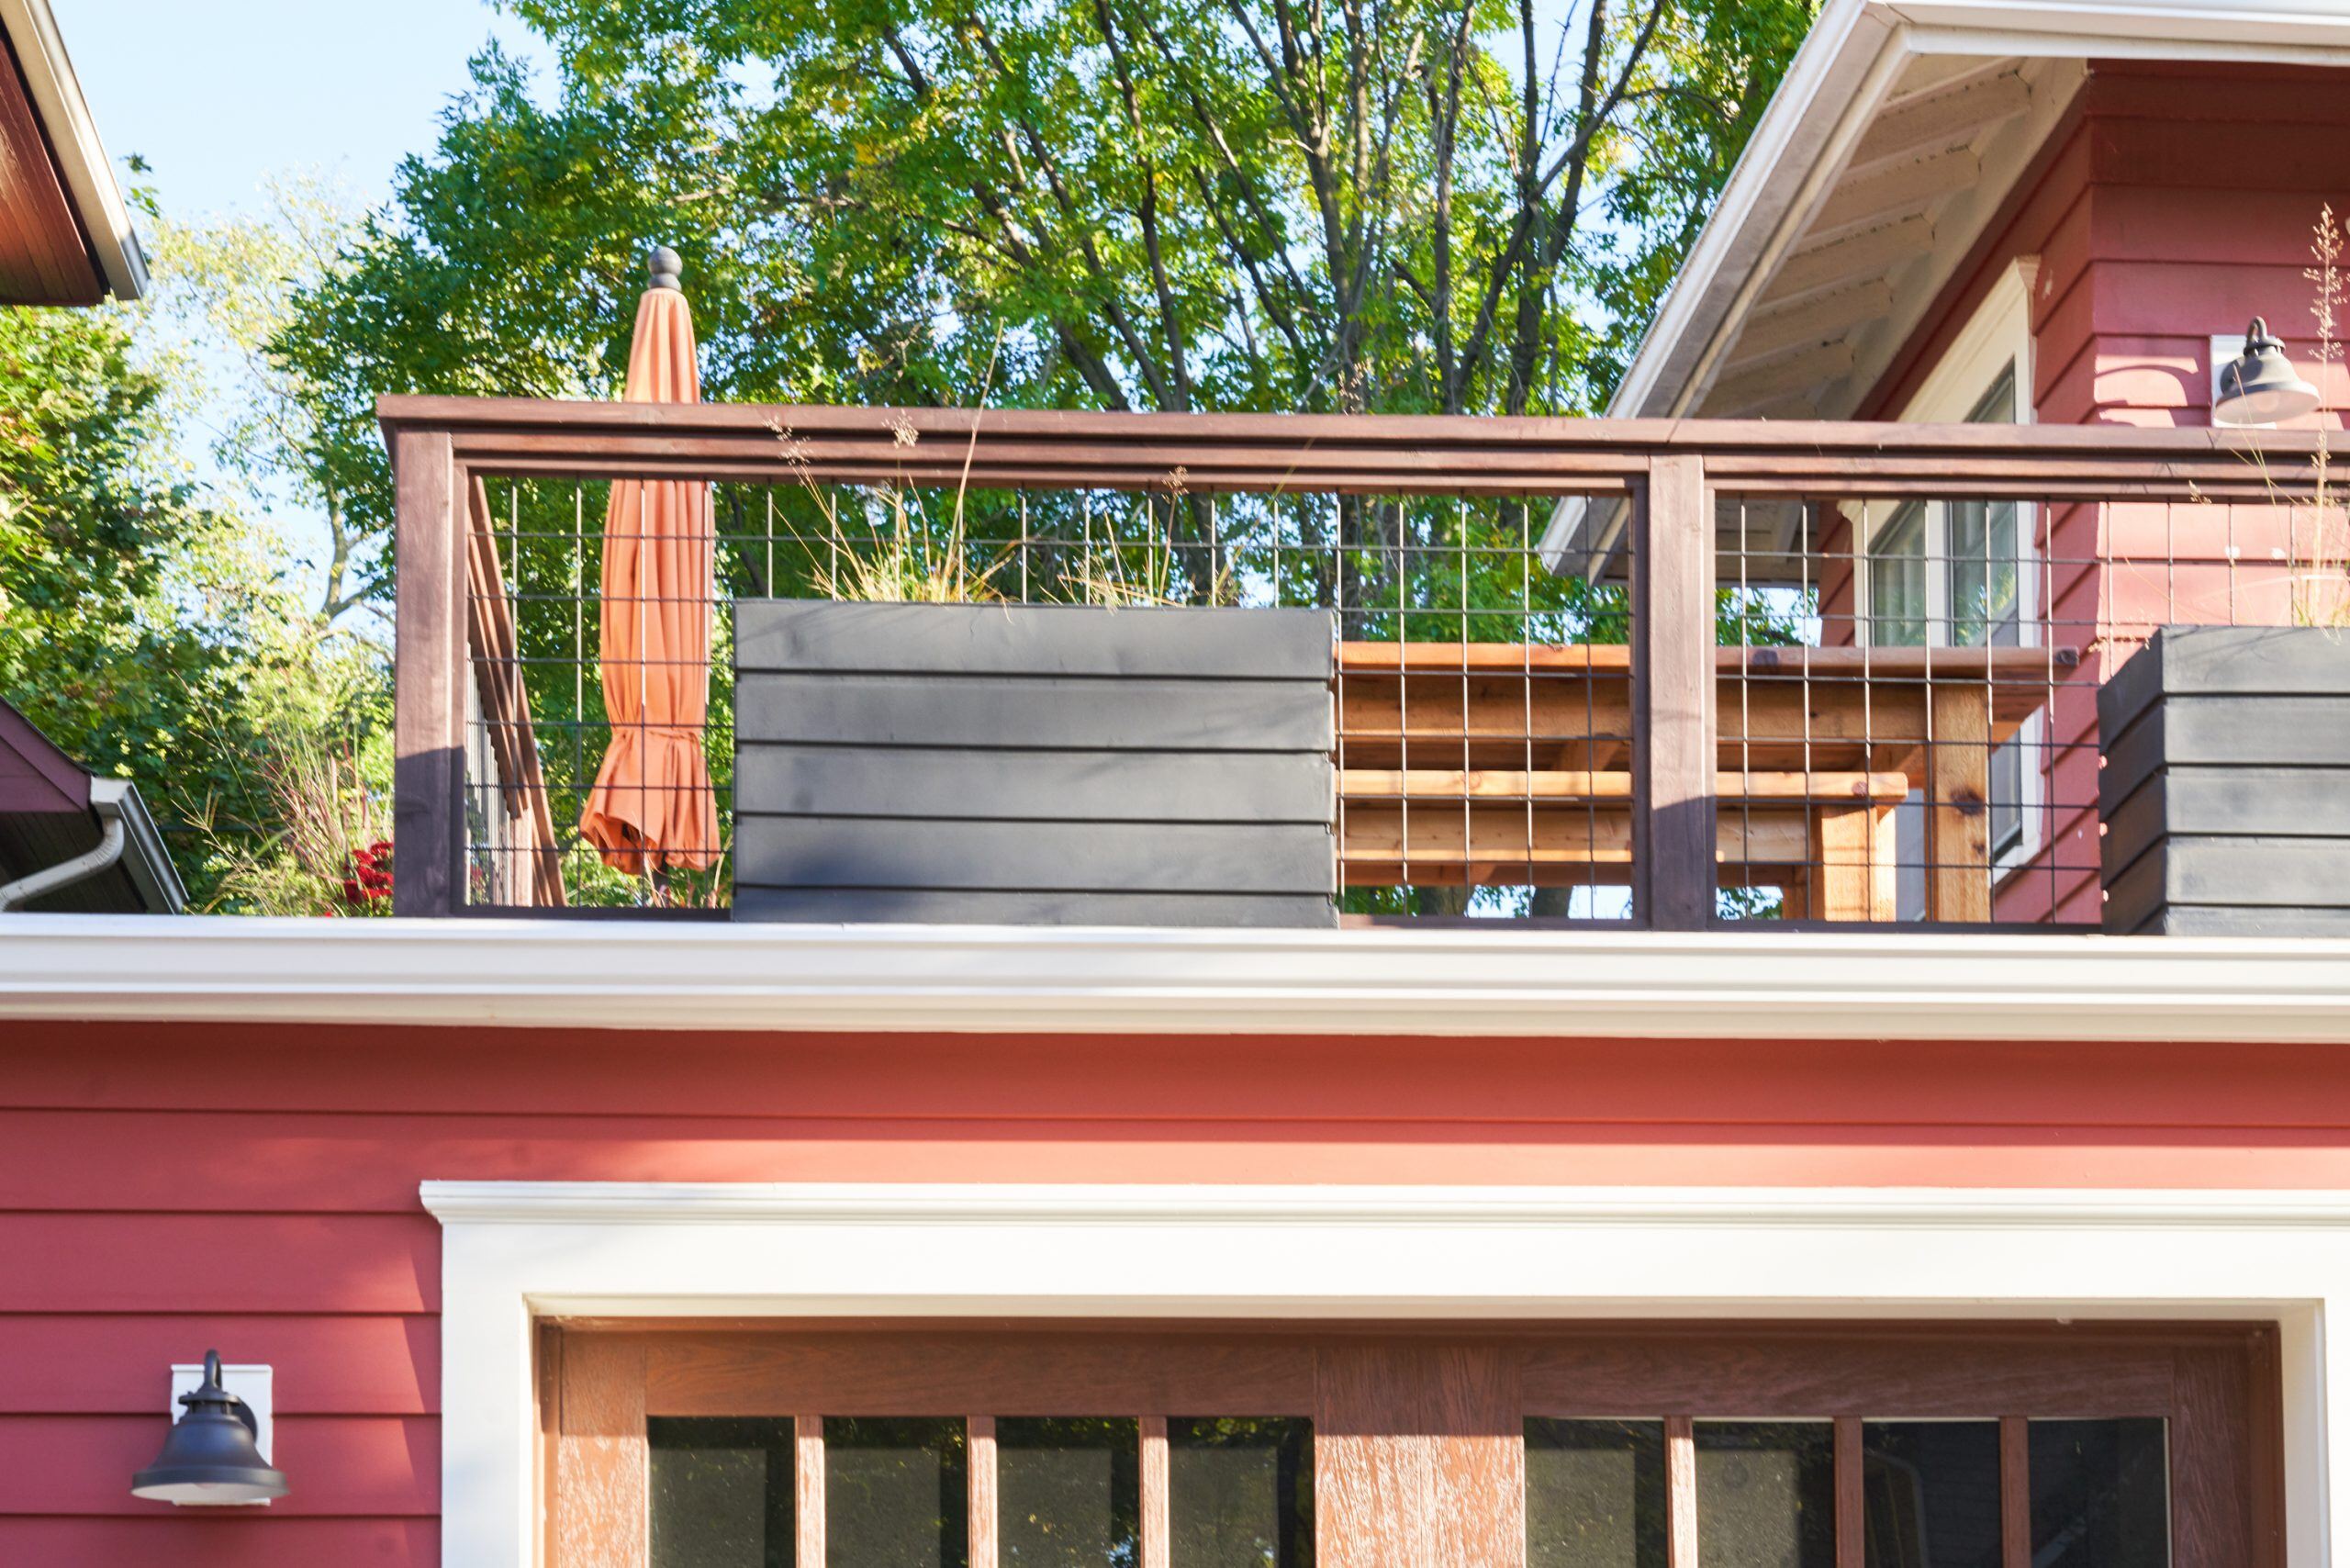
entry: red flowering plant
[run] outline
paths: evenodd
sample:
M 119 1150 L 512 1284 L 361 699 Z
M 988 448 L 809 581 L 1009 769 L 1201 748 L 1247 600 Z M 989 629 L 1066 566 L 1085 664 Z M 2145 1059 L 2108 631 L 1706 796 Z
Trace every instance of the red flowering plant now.
M 392 845 L 388 840 L 377 839 L 350 852 L 349 872 L 342 880 L 342 895 L 345 904 L 364 913 L 368 904 L 389 900 L 393 891 Z
M 382 787 L 361 743 L 297 733 L 279 739 L 279 749 L 262 765 L 279 826 L 266 834 L 210 832 L 213 857 L 219 872 L 215 909 L 257 913 L 343 917 L 389 915 L 395 872 Z

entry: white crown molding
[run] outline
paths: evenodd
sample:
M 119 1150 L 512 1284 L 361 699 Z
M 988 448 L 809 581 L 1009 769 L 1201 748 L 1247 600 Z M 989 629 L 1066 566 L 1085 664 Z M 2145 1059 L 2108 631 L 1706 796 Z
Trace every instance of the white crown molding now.
M 186 916 L 0 915 L 0 1019 L 262 1022 L 592 1028 L 1589 1036 L 2099 1040 L 2350 1041 L 2350 941 L 1740 930 L 1678 935 L 1496 928 L 1244 931 L 1111 928 L 788 925 L 543 920 L 362 921 Z
M 2330 1229 L 2350 1226 L 2350 1192 L 2065 1189 L 1418 1186 L 1234 1184 L 786 1183 L 428 1181 L 420 1184 L 422 1205 L 444 1224 L 730 1226 L 923 1224 L 1117 1225 L 1123 1228 L 1201 1226 L 1517 1226 L 1570 1224 L 1640 1226 L 1793 1224 L 1818 1227 L 1958 1227 L 2195 1226 Z

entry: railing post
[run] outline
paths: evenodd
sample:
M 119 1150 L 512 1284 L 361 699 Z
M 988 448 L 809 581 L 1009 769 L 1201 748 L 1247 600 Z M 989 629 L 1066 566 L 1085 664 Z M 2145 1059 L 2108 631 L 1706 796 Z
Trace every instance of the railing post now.
M 447 431 L 399 430 L 391 443 L 396 482 L 395 745 L 394 775 L 395 914 L 407 917 L 450 915 L 464 903 L 464 708 L 462 681 L 467 677 L 466 562 L 452 440 Z
M 1673 452 L 1652 456 L 1639 500 L 1640 527 L 1631 550 L 1634 810 L 1634 916 L 1653 930 L 1705 929 L 1715 913 L 1717 878 L 1715 671 L 1716 577 L 1713 509 L 1699 455 Z

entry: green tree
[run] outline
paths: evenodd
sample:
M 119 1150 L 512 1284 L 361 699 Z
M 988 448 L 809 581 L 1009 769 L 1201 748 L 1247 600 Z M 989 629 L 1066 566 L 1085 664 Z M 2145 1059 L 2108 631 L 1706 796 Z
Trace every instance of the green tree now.
M 289 814 L 282 760 L 330 734 L 361 734 L 382 709 L 381 665 L 364 646 L 326 633 L 276 532 L 196 483 L 182 451 L 183 421 L 197 405 L 186 341 L 148 305 L 86 311 L 0 309 L 0 690 L 65 750 L 93 770 L 134 779 L 159 819 L 194 902 L 213 905 L 232 866 L 262 867 L 276 857 Z M 169 279 L 173 244 L 160 247 L 158 273 Z
M 713 398 L 941 404 L 990 381 L 1002 404 L 1114 408 L 1486 412 L 1581 411 L 1603 398 L 1808 20 L 1810 0 L 1586 0 L 1560 13 L 1531 0 L 505 0 L 550 45 L 550 83 L 492 47 L 475 60 L 473 91 L 449 109 L 437 148 L 403 163 L 393 203 L 364 227 L 342 265 L 302 289 L 274 349 L 319 408 L 303 466 L 319 490 L 346 498 L 356 535 L 384 536 L 390 494 L 372 405 L 386 391 L 606 397 L 620 380 L 645 243 L 666 241 L 686 255 Z
M 181 444 L 207 449 L 226 499 L 252 517 L 285 510 L 317 520 L 324 547 L 314 563 L 319 621 L 331 626 L 377 596 L 373 542 L 355 526 L 333 470 L 309 461 L 326 440 L 320 423 L 329 401 L 270 345 L 287 326 L 297 295 L 318 287 L 340 268 L 358 219 L 340 192 L 313 175 L 268 181 L 260 214 L 185 226 L 151 209 L 153 287 L 139 312 L 140 345 L 164 374 L 166 409 L 179 427 Z

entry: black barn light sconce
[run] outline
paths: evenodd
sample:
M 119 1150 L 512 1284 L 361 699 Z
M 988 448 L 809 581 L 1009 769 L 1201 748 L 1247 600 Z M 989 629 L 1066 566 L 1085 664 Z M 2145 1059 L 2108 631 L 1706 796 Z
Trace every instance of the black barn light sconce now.
M 2269 334 L 2264 319 L 2256 316 L 2251 322 L 2242 353 L 2236 359 L 2215 366 L 2212 419 L 2215 424 L 2233 426 L 2268 426 L 2317 409 L 2322 400 L 2318 389 L 2300 376 L 2283 353 L 2283 343 Z
M 270 1465 L 259 1448 L 260 1424 L 247 1402 L 224 1388 L 218 1352 L 207 1351 L 201 1384 L 192 1392 L 178 1396 L 186 1412 L 173 1426 L 155 1462 L 133 1476 L 133 1495 L 181 1505 L 215 1505 L 266 1502 L 288 1492 L 284 1474 Z

